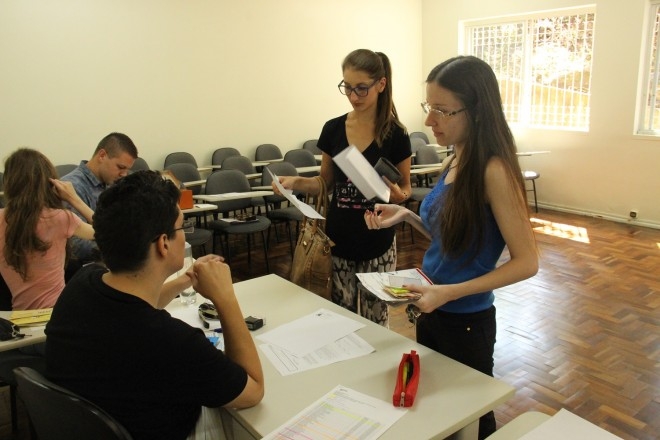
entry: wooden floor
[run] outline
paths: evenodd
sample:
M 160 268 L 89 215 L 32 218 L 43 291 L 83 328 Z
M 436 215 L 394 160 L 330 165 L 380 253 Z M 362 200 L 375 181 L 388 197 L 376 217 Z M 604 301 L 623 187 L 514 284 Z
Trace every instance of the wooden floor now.
M 660 230 L 636 227 L 634 223 L 624 224 L 543 210 L 533 215 L 540 255 L 540 271 L 535 277 L 496 292 L 498 330 L 495 354 L 495 376 L 517 388 L 516 396 L 495 411 L 499 426 L 524 412 L 533 410 L 551 414 L 565 408 L 625 439 L 655 440 L 660 437 Z M 258 245 L 252 252 L 252 263 L 248 269 L 244 242 L 235 242 L 236 253 L 231 265 L 235 281 L 266 274 L 263 252 Z M 398 268 L 418 266 L 428 243 L 417 233 L 411 241 L 410 229 L 398 231 Z M 290 268 L 290 250 L 281 228 L 279 244 L 272 233 L 269 260 L 271 272 L 286 277 Z M 391 308 L 390 329 L 414 339 L 414 330 L 398 308 Z M 0 439 L 12 439 L 9 423 L 7 391 L 0 393 Z M 16 440 L 29 439 L 24 413 L 21 409 L 21 428 Z

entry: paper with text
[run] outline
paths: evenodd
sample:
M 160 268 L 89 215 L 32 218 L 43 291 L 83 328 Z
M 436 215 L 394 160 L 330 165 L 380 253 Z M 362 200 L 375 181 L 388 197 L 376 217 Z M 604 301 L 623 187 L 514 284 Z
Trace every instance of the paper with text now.
M 313 313 L 277 327 L 265 333 L 258 335 L 256 338 L 262 341 L 279 347 L 297 356 L 302 357 L 344 337 L 365 326 L 361 323 L 328 310 L 322 308 Z
M 263 344 L 259 347 L 280 373 L 281 375 L 285 376 L 324 366 L 334 363 L 366 355 L 376 350 L 357 334 L 353 333 L 314 351 L 304 356 L 297 356 L 279 347 L 272 344 Z
M 407 412 L 407 410 L 394 407 L 391 402 L 385 402 L 340 385 L 312 404 L 274 431 L 264 437 L 263 440 L 286 439 L 324 440 L 340 438 L 362 440 L 373 440 L 378 438 Z
M 415 283 L 410 284 L 429 285 L 433 284 L 427 276 L 419 269 L 414 268 L 388 272 L 383 272 L 357 273 L 356 275 L 363 287 L 380 299 L 389 303 L 403 303 L 410 302 L 411 298 L 401 298 L 395 297 L 385 291 L 385 287 L 390 285 L 390 276 L 415 279 Z
M 301 211 L 303 215 L 309 218 L 320 219 L 325 219 L 314 208 L 298 199 L 293 194 L 293 190 L 285 189 L 281 184 L 278 177 L 268 168 L 268 172 L 271 174 L 273 181 L 280 192 L 287 200 Z

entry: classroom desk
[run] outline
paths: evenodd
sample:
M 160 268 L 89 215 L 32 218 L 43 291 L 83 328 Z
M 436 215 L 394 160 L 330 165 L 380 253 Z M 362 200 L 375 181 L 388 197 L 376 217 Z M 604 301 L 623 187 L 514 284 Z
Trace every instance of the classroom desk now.
M 424 166 L 426 167 L 415 168 L 411 168 L 410 172 L 410 176 L 411 175 L 430 174 L 431 173 L 439 172 L 442 168 L 441 166 Z
M 201 186 L 205 184 L 206 183 L 206 179 L 203 179 L 199 180 L 182 182 L 182 185 L 186 188 L 197 186 Z
M 195 203 L 192 208 L 184 209 L 181 210 L 183 214 L 191 214 L 204 212 L 213 211 L 217 209 L 217 205 L 213 204 L 209 204 L 201 203 L 202 204 Z
M 40 326 L 24 326 L 20 328 L 21 333 L 25 334 L 24 338 L 5 341 L 0 341 L 0 352 L 14 349 L 38 343 L 45 342 L 46 338 L 44 330 L 45 330 L 45 324 Z M 7 319 L 11 316 L 12 311 L 0 311 L 0 317 Z
M 530 156 L 542 154 L 547 154 L 551 152 L 552 151 L 544 150 L 542 151 L 536 151 L 520 152 L 516 152 L 517 156 Z
M 247 191 L 245 192 L 234 192 L 218 194 L 207 194 L 193 195 L 194 199 L 210 202 L 218 202 L 248 198 L 268 196 L 275 194 L 273 191 Z
M 253 334 L 264 332 L 323 308 L 328 309 L 367 324 L 356 333 L 376 349 L 369 355 L 288 376 L 282 376 L 258 348 L 265 376 L 265 396 L 262 402 L 253 408 L 228 411 L 232 418 L 235 438 L 260 438 L 275 429 L 339 384 L 391 403 L 398 365 L 403 353 L 414 349 L 419 353 L 422 372 L 417 396 L 413 407 L 383 435 L 380 439 L 417 439 L 444 438 L 455 432 L 458 439 L 477 439 L 478 418 L 513 396 L 515 390 L 507 384 L 456 362 L 407 338 L 358 316 L 273 274 L 234 284 L 235 290 L 244 316 L 252 315 L 265 317 L 267 325 Z M 166 308 L 172 312 L 186 306 L 175 300 Z M 200 297 L 197 304 L 204 300 Z

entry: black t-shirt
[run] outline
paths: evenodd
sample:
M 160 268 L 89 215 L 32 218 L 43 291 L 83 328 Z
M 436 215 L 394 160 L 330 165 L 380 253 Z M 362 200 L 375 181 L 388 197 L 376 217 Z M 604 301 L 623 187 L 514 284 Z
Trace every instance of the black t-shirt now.
M 327 235 L 336 243 L 332 250 L 333 255 L 346 259 L 356 261 L 363 261 L 372 259 L 384 254 L 393 242 L 395 232 L 393 228 L 389 228 L 377 230 L 369 230 L 363 218 L 365 210 L 374 201 L 367 201 L 337 165 L 333 161 L 334 189 L 326 224 Z M 375 140 L 362 153 L 371 165 L 375 165 L 380 157 L 384 157 L 388 159 L 395 165 L 411 156 L 410 140 L 405 130 L 394 124 L 391 132 L 379 148 Z M 347 115 L 343 115 L 326 122 L 323 128 L 317 144 L 322 151 L 333 157 L 349 146 L 346 134 L 345 124 Z
M 155 309 L 140 298 L 110 288 L 100 279 L 106 270 L 98 266 L 89 266 L 80 270 L 66 286 L 56 304 L 46 330 L 47 337 L 46 348 L 47 377 L 54 382 L 92 401 L 115 417 L 136 439 L 185 439 L 193 429 L 201 411 L 201 406 L 219 407 L 236 398 L 243 390 L 247 382 L 247 373 L 212 345 L 202 331 L 170 316 L 167 311 Z

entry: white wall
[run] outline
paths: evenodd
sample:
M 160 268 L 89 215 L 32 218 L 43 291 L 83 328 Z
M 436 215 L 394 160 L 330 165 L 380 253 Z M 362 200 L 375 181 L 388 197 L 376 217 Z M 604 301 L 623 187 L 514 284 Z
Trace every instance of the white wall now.
M 536 182 L 540 204 L 555 209 L 601 216 L 611 219 L 625 221 L 631 209 L 639 210 L 638 224 L 660 227 L 660 140 L 633 135 L 638 83 L 638 69 L 640 64 L 646 0 L 597 0 L 596 21 L 592 85 L 590 129 L 588 133 L 513 128 L 520 150 L 552 150 L 551 154 L 520 158 L 522 167 L 539 171 L 542 177 Z M 571 0 L 513 0 L 490 2 L 478 0 L 445 1 L 423 0 L 423 72 L 427 72 L 442 60 L 458 54 L 458 22 L 463 20 L 586 5 L 589 1 Z
M 241 2 L 225 0 L 49 0 L 1 0 L 0 13 L 0 160 L 19 145 L 38 148 L 58 164 L 87 159 L 102 136 L 112 131 L 123 131 L 134 139 L 143 157 L 155 168 L 161 168 L 166 153 L 185 149 L 194 154 L 200 164 L 209 162 L 214 148 L 233 145 L 249 156 L 260 143 L 277 143 L 284 151 L 299 147 L 304 140 L 317 137 L 324 121 L 351 109 L 335 87 L 341 78 L 340 61 L 350 51 L 361 46 L 387 53 L 393 63 L 395 103 L 409 131 L 424 129 L 419 103 L 424 97 L 423 79 L 434 65 L 458 53 L 458 20 L 583 5 L 578 0 L 500 0 L 492 3 L 479 0 L 335 0 L 252 0 Z M 550 155 L 521 158 L 522 167 L 539 171 L 538 191 L 541 204 L 551 208 L 624 220 L 631 209 L 639 210 L 639 224 L 660 227 L 660 141 L 633 135 L 645 0 L 598 0 L 592 88 L 591 130 L 587 133 L 513 128 L 521 150 L 552 150 Z
M 210 163 L 212 151 L 220 146 L 233 146 L 252 157 L 258 143 L 275 143 L 284 151 L 300 147 L 305 140 L 318 137 L 324 121 L 349 111 L 351 107 L 335 86 L 342 79 L 341 60 L 353 49 L 366 48 L 387 53 L 393 66 L 394 99 L 403 121 L 413 131 L 423 126 L 419 103 L 422 99 L 421 2 L 405 0 L 321 1 L 295 0 L 194 0 L 78 0 L 3 0 L 0 4 L 0 159 L 4 159 L 17 146 L 30 146 L 41 150 L 56 164 L 88 159 L 99 140 L 111 131 L 123 131 L 134 140 L 142 157 L 154 168 L 161 168 L 167 152 L 185 150 L 191 152 L 200 164 Z

